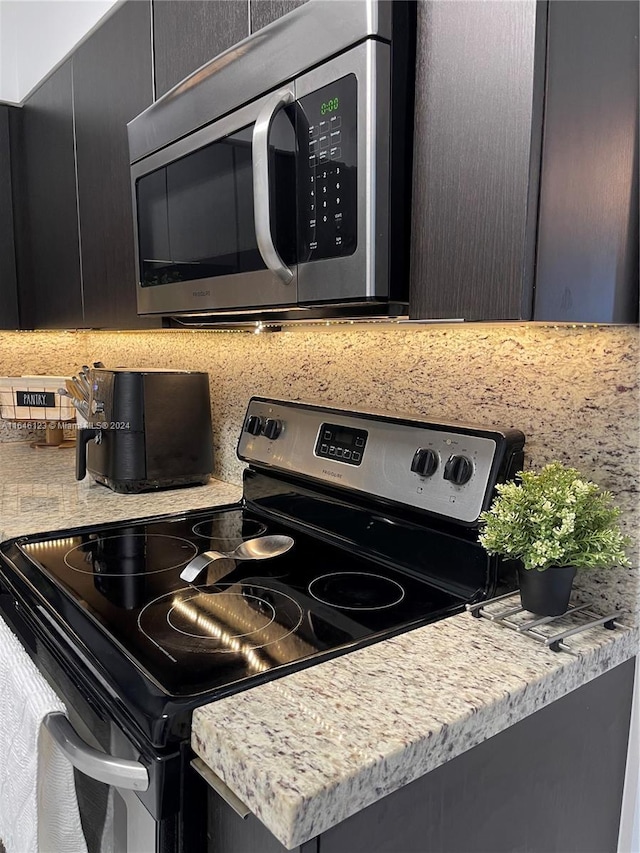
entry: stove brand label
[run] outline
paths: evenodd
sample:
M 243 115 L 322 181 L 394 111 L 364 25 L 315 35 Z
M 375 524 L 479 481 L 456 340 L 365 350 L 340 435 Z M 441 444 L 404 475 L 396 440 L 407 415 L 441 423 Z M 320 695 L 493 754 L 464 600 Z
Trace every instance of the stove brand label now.
M 192 292 L 193 297 L 206 297 L 210 296 L 210 290 L 197 290 Z
M 322 469 L 322 473 L 330 477 L 338 479 L 342 479 L 343 478 L 343 474 L 339 472 L 336 472 L 325 469 Z
M 22 407 L 39 407 L 44 408 L 51 407 L 55 407 L 55 392 L 16 391 L 16 405 Z

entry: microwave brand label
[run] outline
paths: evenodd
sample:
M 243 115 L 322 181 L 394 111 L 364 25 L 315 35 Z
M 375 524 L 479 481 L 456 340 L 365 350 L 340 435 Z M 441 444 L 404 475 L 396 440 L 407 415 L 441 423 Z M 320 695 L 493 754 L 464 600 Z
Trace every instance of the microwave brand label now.
M 205 297 L 210 296 L 210 290 L 196 290 L 191 293 L 195 297 Z
M 16 405 L 23 407 L 39 407 L 44 408 L 51 407 L 55 407 L 55 392 L 16 391 Z

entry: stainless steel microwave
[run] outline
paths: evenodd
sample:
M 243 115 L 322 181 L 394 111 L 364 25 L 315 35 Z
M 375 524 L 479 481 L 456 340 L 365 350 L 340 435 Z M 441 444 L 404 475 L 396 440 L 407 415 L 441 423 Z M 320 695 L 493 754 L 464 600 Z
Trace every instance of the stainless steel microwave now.
M 408 293 L 409 233 L 415 32 L 415 3 L 399 0 L 312 0 L 208 62 L 128 124 L 135 231 L 138 313 L 172 316 L 189 323 L 268 319 L 306 319 L 335 316 L 396 315 L 406 313 Z

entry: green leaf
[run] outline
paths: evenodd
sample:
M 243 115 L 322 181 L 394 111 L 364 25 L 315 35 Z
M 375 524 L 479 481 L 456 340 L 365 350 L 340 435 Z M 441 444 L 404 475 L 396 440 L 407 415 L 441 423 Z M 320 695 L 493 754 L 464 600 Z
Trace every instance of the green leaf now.
M 592 482 L 583 478 L 578 470 L 553 461 L 540 471 L 524 471 L 517 475 L 517 481 L 496 486 L 497 495 L 491 507 L 479 517 L 482 525 L 479 540 L 488 553 L 522 561 L 525 568 L 542 570 L 557 565 L 569 565 L 581 568 L 608 567 L 613 565 L 630 566 L 625 550 L 631 543 L 621 532 L 619 524 L 620 511 L 613 503 L 612 495 Z

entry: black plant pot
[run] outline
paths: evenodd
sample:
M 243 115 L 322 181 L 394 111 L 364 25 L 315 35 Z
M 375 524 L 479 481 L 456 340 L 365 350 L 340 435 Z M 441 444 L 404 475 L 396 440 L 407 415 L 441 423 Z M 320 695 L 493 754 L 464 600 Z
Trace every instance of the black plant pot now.
M 541 616 L 555 616 L 563 614 L 567 609 L 569 602 L 573 582 L 576 572 L 576 566 L 553 566 L 541 572 L 535 569 L 527 570 L 519 565 L 518 572 L 522 607 L 526 610 Z

